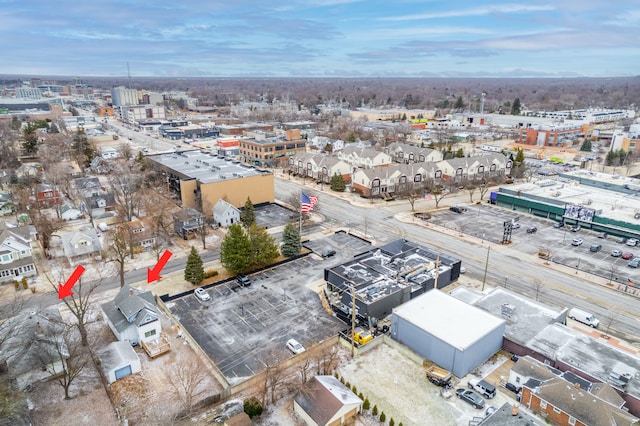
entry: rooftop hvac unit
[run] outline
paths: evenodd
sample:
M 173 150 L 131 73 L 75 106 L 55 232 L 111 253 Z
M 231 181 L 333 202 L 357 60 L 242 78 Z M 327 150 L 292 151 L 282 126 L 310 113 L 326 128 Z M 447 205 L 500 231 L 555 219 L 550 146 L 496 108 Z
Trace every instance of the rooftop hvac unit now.
M 502 316 L 506 318 L 510 318 L 515 312 L 516 308 L 515 306 L 507 303 L 505 303 L 501 305 L 501 312 Z

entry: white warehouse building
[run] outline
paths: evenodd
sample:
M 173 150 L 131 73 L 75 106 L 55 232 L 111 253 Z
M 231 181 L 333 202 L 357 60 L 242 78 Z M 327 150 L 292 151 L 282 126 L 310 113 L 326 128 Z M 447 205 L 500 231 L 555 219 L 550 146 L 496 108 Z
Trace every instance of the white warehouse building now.
M 466 375 L 501 349 L 506 323 L 504 319 L 496 317 L 481 309 L 467 304 L 439 290 L 434 289 L 394 309 L 392 315 L 391 335 L 393 339 L 408 347 L 423 357 L 449 370 L 459 378 Z

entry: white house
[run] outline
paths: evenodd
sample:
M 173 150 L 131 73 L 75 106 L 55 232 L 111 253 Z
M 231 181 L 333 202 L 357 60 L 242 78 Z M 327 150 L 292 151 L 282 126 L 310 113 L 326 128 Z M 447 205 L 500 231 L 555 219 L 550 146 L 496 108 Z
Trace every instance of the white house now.
M 108 383 L 110 384 L 120 379 L 141 371 L 141 362 L 136 352 L 128 342 L 119 341 L 114 342 L 99 350 L 97 354 L 100 360 L 100 368 Z
M 112 147 L 105 147 L 101 148 L 101 157 L 106 160 L 118 158 L 119 154 L 118 150 Z
M 294 412 L 300 416 L 308 426 L 330 426 L 352 424 L 354 420 L 361 411 L 363 401 L 348 388 L 333 376 L 315 376 L 301 387 L 299 392 L 294 396 Z
M 215 224 L 222 227 L 227 227 L 233 224 L 240 222 L 240 210 L 231 204 L 224 200 L 220 199 L 215 205 L 213 209 L 213 216 Z
M 348 163 L 353 168 L 372 168 L 378 166 L 388 165 L 392 163 L 392 159 L 389 154 L 370 148 L 360 148 L 350 145 L 345 147 L 342 151 L 338 153 L 338 158 Z
M 68 231 L 70 232 L 59 231 L 51 237 L 50 243 L 47 252 L 51 257 L 65 257 L 71 266 L 89 258 L 99 258 L 102 247 L 100 240 L 95 229 L 89 225 L 84 225 L 77 231 Z
M 101 305 L 102 310 L 105 316 L 105 320 L 119 341 L 126 341 L 133 345 L 159 338 L 161 331 L 161 325 L 159 317 L 159 312 L 155 304 L 155 301 L 151 291 L 142 292 L 133 288 L 126 283 L 113 300 Z
M 29 277 L 37 274 L 34 260 L 32 255 L 31 240 L 31 235 L 28 226 L 9 228 L 2 222 L 0 229 L 0 282 L 16 280 L 22 277 Z

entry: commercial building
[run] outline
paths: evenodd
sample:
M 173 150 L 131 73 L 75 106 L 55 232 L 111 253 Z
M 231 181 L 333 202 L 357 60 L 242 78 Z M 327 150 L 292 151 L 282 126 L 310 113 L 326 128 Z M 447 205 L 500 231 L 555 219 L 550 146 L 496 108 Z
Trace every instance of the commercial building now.
M 523 128 L 520 129 L 520 135 L 519 139 L 521 144 L 543 147 L 561 147 L 568 148 L 580 146 L 585 138 L 591 138 L 594 129 L 587 123 L 571 124 L 562 123 L 564 124 L 545 125 L 541 125 Z
M 434 289 L 394 309 L 392 314 L 391 335 L 393 339 L 408 347 L 423 357 L 450 371 L 458 377 L 462 378 L 501 349 L 506 321 L 490 314 L 483 310 L 472 306 L 438 290 Z
M 389 315 L 394 308 L 434 288 L 442 288 L 457 280 L 460 273 L 461 261 L 451 256 L 440 253 L 419 244 L 400 239 L 356 256 L 348 262 L 325 269 L 324 276 L 329 292 L 336 293 L 340 300 L 334 304 L 335 313 L 344 320 L 348 319 L 354 297 L 359 321 L 366 321 L 371 317 L 380 319 Z M 355 290 L 355 298 L 351 292 Z
M 254 205 L 264 203 L 273 203 L 275 198 L 274 177 L 271 172 L 222 158 L 212 154 L 196 150 L 173 153 L 152 155 L 146 157 L 151 167 L 163 176 L 169 189 L 177 194 L 182 207 L 194 208 L 210 216 L 213 208 L 219 199 L 223 199 L 236 207 L 242 207 L 249 196 Z
M 119 107 L 133 105 L 138 105 L 138 95 L 136 89 L 128 89 L 122 86 L 112 88 L 111 93 L 112 103 L 113 107 Z
M 271 166 L 278 165 L 285 166 L 288 162 L 288 157 L 295 155 L 298 152 L 302 152 L 306 151 L 306 140 L 300 138 L 300 129 L 295 129 L 286 131 L 284 136 L 278 136 L 268 137 L 266 133 L 258 132 L 252 132 L 251 137 L 246 139 L 241 139 L 239 143 L 239 151 L 240 155 L 247 162 L 259 165 Z

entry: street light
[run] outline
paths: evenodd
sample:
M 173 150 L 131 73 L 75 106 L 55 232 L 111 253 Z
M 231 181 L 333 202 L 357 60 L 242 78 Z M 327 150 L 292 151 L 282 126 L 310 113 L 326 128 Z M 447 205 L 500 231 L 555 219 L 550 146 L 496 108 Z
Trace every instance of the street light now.
M 504 287 L 506 290 L 507 286 L 508 276 L 509 275 L 505 276 Z
M 576 272 L 574 273 L 578 274 L 580 264 L 581 258 L 579 258 L 578 261 L 576 268 Z

